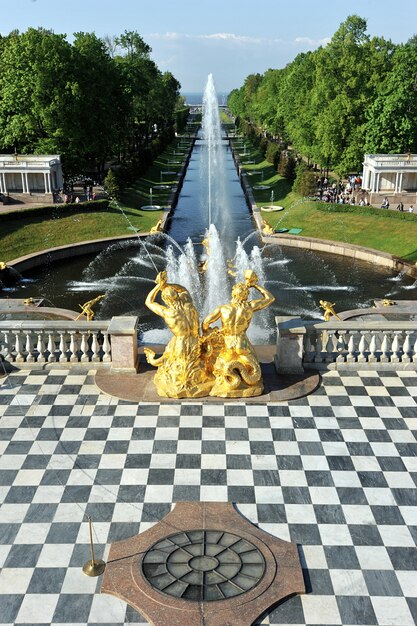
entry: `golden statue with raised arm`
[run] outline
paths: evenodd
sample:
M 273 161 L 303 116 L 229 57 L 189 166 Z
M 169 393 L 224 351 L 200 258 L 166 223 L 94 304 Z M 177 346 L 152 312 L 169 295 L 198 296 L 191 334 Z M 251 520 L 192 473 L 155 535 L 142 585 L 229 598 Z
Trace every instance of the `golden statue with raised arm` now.
M 100 295 L 93 299 L 81 305 L 79 305 L 82 311 L 75 319 L 77 320 L 81 319 L 84 315 L 87 319 L 87 321 L 91 321 L 95 318 L 95 313 L 92 308 L 95 304 L 105 297 L 105 293 L 104 295 Z
M 324 319 L 325 321 L 329 321 L 332 316 L 340 320 L 342 320 L 341 319 L 334 309 L 335 303 L 332 303 L 328 301 L 321 300 L 319 301 L 321 308 L 325 309 L 324 310 Z
M 258 284 L 258 276 L 251 270 L 246 270 L 244 276 L 246 281 L 235 284 L 232 289 L 232 298 L 230 303 L 219 306 L 209 315 L 205 318 L 202 324 L 203 336 L 207 336 L 208 352 L 207 370 L 215 376 L 215 382 L 210 392 L 211 396 L 230 397 L 250 397 L 262 394 L 263 388 L 261 369 L 253 347 L 246 334 L 254 313 L 272 304 L 275 298 L 268 290 Z M 263 296 L 258 299 L 248 300 L 250 287 L 255 289 Z M 222 326 L 221 331 L 209 328 L 216 320 L 221 320 Z M 213 333 L 216 343 L 210 353 L 210 333 Z
M 198 313 L 187 290 L 179 284 L 167 284 L 167 275 L 164 270 L 156 276 L 156 285 L 147 296 L 145 303 L 151 311 L 163 318 L 173 335 L 166 347 L 162 357 L 156 358 L 154 351 L 149 348 L 144 349 L 148 363 L 158 368 L 154 381 L 159 395 L 175 398 L 196 397 L 207 396 L 214 381 L 205 371 L 201 356 Z M 163 304 L 157 303 L 156 298 L 160 292 Z

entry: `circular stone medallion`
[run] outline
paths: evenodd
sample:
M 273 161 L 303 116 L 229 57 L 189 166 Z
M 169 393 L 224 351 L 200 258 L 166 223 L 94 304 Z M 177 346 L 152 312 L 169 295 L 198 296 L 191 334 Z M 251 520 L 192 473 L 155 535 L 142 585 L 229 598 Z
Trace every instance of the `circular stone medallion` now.
M 146 552 L 142 562 L 142 571 L 149 584 L 163 593 L 178 598 L 194 601 L 218 601 L 238 596 L 254 588 L 261 580 L 264 574 L 266 565 L 262 553 L 254 544 L 232 533 L 215 530 L 193 530 L 177 533 L 159 541 Z

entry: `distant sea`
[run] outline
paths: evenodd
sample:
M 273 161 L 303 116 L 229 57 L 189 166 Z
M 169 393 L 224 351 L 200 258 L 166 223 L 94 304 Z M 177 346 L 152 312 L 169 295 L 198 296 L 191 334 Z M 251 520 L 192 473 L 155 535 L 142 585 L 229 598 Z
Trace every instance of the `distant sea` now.
M 201 105 L 203 100 L 203 92 L 184 92 L 180 94 L 185 98 L 187 104 L 194 105 Z M 227 103 L 228 92 L 218 92 L 217 95 L 219 105 L 226 105 Z

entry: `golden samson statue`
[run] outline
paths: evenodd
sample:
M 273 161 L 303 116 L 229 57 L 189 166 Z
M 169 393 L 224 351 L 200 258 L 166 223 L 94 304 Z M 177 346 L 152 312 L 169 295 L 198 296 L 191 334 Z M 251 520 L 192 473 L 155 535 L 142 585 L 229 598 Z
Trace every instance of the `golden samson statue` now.
M 254 350 L 246 334 L 254 313 L 272 304 L 274 298 L 270 292 L 258 284 L 258 276 L 252 271 L 248 269 L 245 273 L 245 282 L 234 284 L 231 302 L 218 307 L 203 320 L 202 327 L 203 336 L 199 336 L 199 325 L 198 314 L 192 302 L 190 294 L 184 287 L 174 284 L 168 284 L 166 272 L 159 273 L 156 280 L 156 285 L 147 296 L 146 304 L 153 312 L 162 317 L 174 335 L 160 358 L 156 358 L 155 354 L 150 348 L 144 348 L 148 362 L 158 368 L 154 381 L 159 395 L 178 398 L 191 397 L 215 396 L 236 398 L 257 396 L 263 393 L 263 386 L 261 369 Z M 252 287 L 260 293 L 260 298 L 249 300 L 249 292 Z M 156 302 L 156 296 L 160 293 L 165 306 Z M 221 321 L 221 328 L 210 326 L 219 320 Z

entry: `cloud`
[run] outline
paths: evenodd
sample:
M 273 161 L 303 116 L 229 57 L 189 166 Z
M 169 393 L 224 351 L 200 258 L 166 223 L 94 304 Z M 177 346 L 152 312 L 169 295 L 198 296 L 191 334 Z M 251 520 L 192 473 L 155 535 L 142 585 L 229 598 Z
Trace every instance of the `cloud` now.
M 331 41 L 331 37 L 327 37 L 320 39 L 316 40 L 309 37 L 297 37 L 294 39 L 294 43 L 306 45 L 312 47 L 317 47 L 322 45 L 326 45 Z

